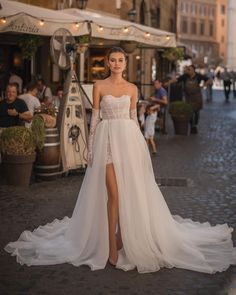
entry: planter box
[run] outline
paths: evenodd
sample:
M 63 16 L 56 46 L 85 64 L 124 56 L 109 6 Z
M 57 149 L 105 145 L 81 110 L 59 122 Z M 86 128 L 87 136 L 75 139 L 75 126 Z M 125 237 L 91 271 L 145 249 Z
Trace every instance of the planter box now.
M 35 153 L 31 155 L 10 155 L 2 154 L 2 159 L 4 175 L 6 179 L 7 183 L 7 184 L 16 186 L 25 187 L 29 186 L 33 163 L 35 161 L 36 155 Z
M 172 117 L 173 122 L 174 126 L 175 134 L 184 135 L 188 135 L 189 125 L 189 120 L 191 119 L 184 117 Z

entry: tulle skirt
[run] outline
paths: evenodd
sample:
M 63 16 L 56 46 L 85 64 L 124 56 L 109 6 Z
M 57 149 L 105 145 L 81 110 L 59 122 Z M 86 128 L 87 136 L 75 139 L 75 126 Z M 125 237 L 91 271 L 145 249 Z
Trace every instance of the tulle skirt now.
M 62 220 L 56 220 L 38 228 L 32 232 L 24 231 L 17 241 L 9 243 L 4 249 L 16 256 L 19 263 L 29 265 L 41 265 L 58 264 L 67 262 L 76 266 L 87 265 L 93 270 L 102 269 L 106 266 L 109 253 L 108 220 L 107 213 L 107 194 L 105 182 L 105 177 L 107 158 L 108 139 L 117 181 L 119 198 L 119 219 L 123 244 L 123 248 L 119 251 L 117 267 L 126 271 L 136 268 L 141 273 L 158 271 L 162 267 L 175 267 L 208 273 L 213 273 L 226 270 L 232 264 L 236 264 L 236 252 L 231 237 L 232 229 L 226 224 L 212 226 L 208 223 L 201 223 L 171 215 L 166 203 L 155 181 L 152 165 L 147 146 L 142 134 L 133 120 L 125 119 L 114 119 L 112 120 L 103 120 L 98 124 L 94 141 L 94 158 L 92 167 L 87 168 L 80 192 L 71 218 L 66 217 Z

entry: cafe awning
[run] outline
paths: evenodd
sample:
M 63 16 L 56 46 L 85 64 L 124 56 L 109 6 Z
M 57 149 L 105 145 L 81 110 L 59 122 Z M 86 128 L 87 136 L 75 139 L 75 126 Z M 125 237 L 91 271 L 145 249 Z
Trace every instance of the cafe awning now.
M 150 46 L 163 47 L 175 47 L 176 43 L 175 34 L 170 32 L 161 30 L 135 23 L 123 20 L 118 18 L 112 17 L 102 14 L 86 10 L 73 9 L 65 9 L 61 11 L 68 14 L 74 17 L 78 17 L 79 21 L 83 20 L 87 22 L 90 27 L 92 37 L 113 40 L 118 40 L 135 41 L 144 45 Z
M 175 34 L 165 31 L 127 21 L 94 12 L 85 10 L 73 9 L 57 10 L 53 10 L 8 0 L 0 0 L 1 7 L 0 12 L 0 33 L 7 32 L 25 33 L 46 36 L 51 36 L 58 28 L 66 28 L 71 32 L 73 36 L 77 36 L 91 34 L 92 37 L 110 40 L 131 41 L 135 41 L 141 45 L 139 46 L 163 47 L 175 47 L 176 45 Z
M 75 36 L 83 35 L 88 34 L 88 24 L 82 21 L 78 26 L 77 22 L 79 22 L 78 18 L 64 13 L 60 11 L 48 9 L 36 6 L 26 4 L 14 1 L 4 0 L 0 0 L 0 33 L 9 32 L 25 33 L 30 34 L 45 36 L 52 36 L 54 32 L 58 29 L 63 27 L 67 29 Z

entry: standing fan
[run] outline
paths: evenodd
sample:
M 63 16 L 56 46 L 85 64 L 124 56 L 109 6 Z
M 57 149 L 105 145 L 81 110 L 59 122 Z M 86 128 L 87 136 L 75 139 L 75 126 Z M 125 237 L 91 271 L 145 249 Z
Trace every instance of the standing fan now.
M 83 97 L 79 83 L 75 72 L 73 69 L 74 62 L 76 57 L 76 43 L 74 38 L 68 30 L 61 27 L 60 29 L 56 30 L 51 38 L 50 45 L 51 55 L 54 63 L 62 70 L 69 70 L 64 85 L 64 94 L 60 104 L 57 123 L 60 130 L 60 140 L 62 164 L 63 172 L 67 172 L 79 168 L 84 168 L 87 163 L 86 159 L 87 153 L 87 143 L 88 133 L 86 115 Z
M 50 41 L 50 46 L 51 54 L 53 61 L 60 69 L 65 70 L 71 68 L 71 58 L 74 63 L 74 61 L 76 56 L 75 52 L 76 48 L 76 43 L 74 38 L 68 30 L 63 28 L 59 28 L 61 29 L 56 30 L 53 35 Z

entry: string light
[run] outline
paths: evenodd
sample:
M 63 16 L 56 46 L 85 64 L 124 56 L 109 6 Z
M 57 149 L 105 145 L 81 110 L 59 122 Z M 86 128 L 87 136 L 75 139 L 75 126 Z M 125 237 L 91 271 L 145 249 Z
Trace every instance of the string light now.
M 166 40 L 170 40 L 170 36 L 166 36 Z
M 150 37 L 150 33 L 148 32 L 146 32 L 145 35 L 145 37 Z
M 75 23 L 75 27 L 78 28 L 79 28 L 79 23 L 77 23 L 79 22 Z
M 1 21 L 4 25 L 7 21 L 6 18 L 7 17 L 3 17 Z
M 123 31 L 126 33 L 130 30 L 126 27 L 124 27 Z
M 104 28 L 101 26 L 100 25 L 98 29 L 101 33 L 102 32 Z
M 41 19 L 39 23 L 41 27 L 42 26 L 44 25 L 44 20 Z

